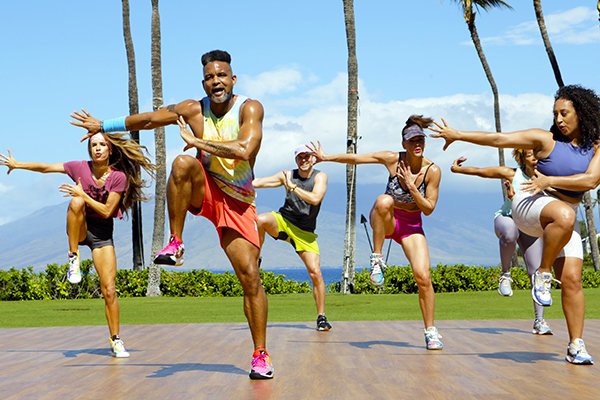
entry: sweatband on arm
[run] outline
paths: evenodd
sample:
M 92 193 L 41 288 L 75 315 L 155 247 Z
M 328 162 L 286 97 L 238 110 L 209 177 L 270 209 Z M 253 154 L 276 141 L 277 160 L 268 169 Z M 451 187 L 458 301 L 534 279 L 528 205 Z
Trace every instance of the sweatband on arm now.
M 102 131 L 105 132 L 125 132 L 127 131 L 125 122 L 126 116 L 116 118 L 102 121 Z

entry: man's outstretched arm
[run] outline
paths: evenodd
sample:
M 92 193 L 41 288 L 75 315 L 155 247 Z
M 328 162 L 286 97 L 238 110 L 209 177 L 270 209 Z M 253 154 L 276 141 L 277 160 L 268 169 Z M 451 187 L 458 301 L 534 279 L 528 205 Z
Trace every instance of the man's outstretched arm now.
M 84 109 L 80 112 L 76 111 L 70 115 L 75 121 L 70 121 L 71 124 L 85 129 L 89 132 L 80 140 L 82 141 L 99 132 L 120 132 L 142 130 L 149 130 L 168 125 L 175 124 L 180 115 L 187 119 L 192 118 L 202 113 L 200 103 L 194 100 L 187 100 L 180 103 L 163 107 L 156 111 L 121 117 L 102 121 L 94 117 Z

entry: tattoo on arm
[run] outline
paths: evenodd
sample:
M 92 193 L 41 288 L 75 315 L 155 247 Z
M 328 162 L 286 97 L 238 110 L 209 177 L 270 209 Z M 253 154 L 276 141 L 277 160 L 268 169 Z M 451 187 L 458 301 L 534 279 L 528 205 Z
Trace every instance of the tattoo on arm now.
M 234 157 L 237 155 L 232 150 L 225 146 L 216 143 L 212 141 L 207 141 L 206 140 L 205 145 L 208 149 L 207 151 L 212 154 L 214 154 L 218 156 L 230 157 Z
M 173 112 L 175 107 L 175 106 L 176 105 L 173 104 L 169 105 L 165 107 L 169 112 Z

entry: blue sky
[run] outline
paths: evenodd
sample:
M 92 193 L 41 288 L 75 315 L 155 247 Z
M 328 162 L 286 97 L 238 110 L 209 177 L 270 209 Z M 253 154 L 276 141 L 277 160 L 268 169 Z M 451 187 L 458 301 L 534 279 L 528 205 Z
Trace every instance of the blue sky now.
M 233 69 L 238 77 L 236 92 L 261 100 L 265 108 L 264 137 L 255 172 L 259 176 L 270 175 L 290 166 L 296 145 L 319 139 L 328 153 L 344 152 L 346 132 L 347 51 L 342 1 L 306 0 L 302 2 L 259 1 L 224 1 L 213 3 L 172 0 L 160 2 L 162 42 L 162 68 L 165 105 L 202 96 L 200 56 L 216 48 L 231 52 Z M 0 153 L 10 149 L 18 161 L 61 162 L 87 158 L 86 146 L 78 142 L 84 131 L 69 125 L 69 113 L 83 107 L 101 120 L 128 114 L 127 73 L 120 1 L 24 1 L 4 3 L 0 20 L 3 54 L 0 64 L 1 87 L 0 111 L 2 119 Z M 461 13 L 455 2 L 434 0 L 403 2 L 392 0 L 372 2 L 355 0 L 355 10 L 360 101 L 359 152 L 400 149 L 399 132 L 409 115 L 415 113 L 445 119 L 458 129 L 494 130 L 492 94 Z M 515 9 L 478 13 L 476 21 L 483 47 L 501 95 L 502 128 L 506 131 L 534 127 L 549 128 L 551 120 L 552 95 L 557 88 L 536 22 L 532 2 L 510 1 Z M 542 1 L 547 26 L 564 81 L 600 90 L 600 30 L 594 1 Z M 7 177 L 3 170 L 0 176 L 0 225 L 27 215 L 45 205 L 64 202 L 56 187 L 66 179 L 64 175 L 45 175 L 16 170 Z M 449 170 L 452 160 L 464 154 L 472 165 L 487 166 L 497 161 L 497 150 L 459 144 L 442 153 L 442 143 L 430 138 L 425 155 L 443 168 L 442 193 L 449 191 L 498 193 L 499 183 L 452 175 Z M 151 2 L 131 1 L 131 25 L 136 57 L 140 109 L 145 112 L 151 109 L 150 42 Z M 386 182 L 386 169 L 376 166 L 360 167 L 359 183 Z M 184 145 L 174 126 L 167 129 L 168 160 L 180 153 Z M 333 164 L 319 167 L 329 174 L 332 183 L 345 180 L 345 167 Z M 142 132 L 142 140 L 153 154 L 153 132 Z

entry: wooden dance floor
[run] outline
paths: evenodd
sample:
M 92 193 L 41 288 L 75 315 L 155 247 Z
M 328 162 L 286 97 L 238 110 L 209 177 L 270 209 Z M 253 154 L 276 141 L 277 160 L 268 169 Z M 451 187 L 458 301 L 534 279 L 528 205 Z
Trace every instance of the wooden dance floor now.
M 121 332 L 131 356 L 127 359 L 115 359 L 108 355 L 108 335 L 106 326 L 0 329 L 0 398 L 5 399 L 294 399 L 517 399 L 523 398 L 556 399 L 600 399 L 600 366 L 575 366 L 564 362 L 567 340 L 565 320 L 550 320 L 555 336 L 538 336 L 530 333 L 532 322 L 528 320 L 501 320 L 441 321 L 436 324 L 443 337 L 444 349 L 440 351 L 425 351 L 421 321 L 333 322 L 331 332 L 316 332 L 314 322 L 270 323 L 268 329 L 268 348 L 275 365 L 275 379 L 267 381 L 251 381 L 248 377 L 252 348 L 247 324 L 125 325 Z M 587 320 L 584 337 L 588 349 L 600 365 L 600 320 Z

